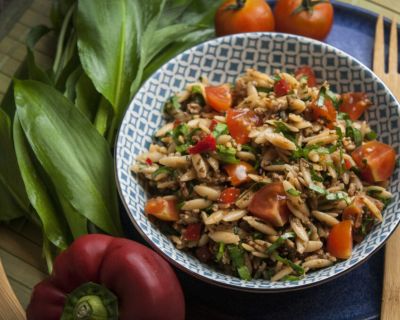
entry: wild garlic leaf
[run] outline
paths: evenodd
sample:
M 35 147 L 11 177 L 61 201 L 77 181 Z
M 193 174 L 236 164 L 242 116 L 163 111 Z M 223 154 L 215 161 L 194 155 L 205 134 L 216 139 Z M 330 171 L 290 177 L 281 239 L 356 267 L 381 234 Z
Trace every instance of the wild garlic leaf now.
M 15 83 L 15 97 L 18 115 L 28 141 L 35 155 L 43 168 L 50 178 L 56 189 L 57 194 L 63 196 L 75 210 L 105 232 L 116 235 L 121 233 L 112 158 L 107 142 L 98 133 L 88 119 L 81 114 L 70 101 L 54 88 L 35 81 L 17 81 Z
M 57 247 L 64 250 L 68 245 L 71 239 L 67 224 L 63 216 L 59 211 L 56 206 L 45 183 L 40 175 L 38 168 L 39 165 L 37 161 L 34 161 L 34 156 L 22 129 L 18 116 L 16 115 L 13 126 L 14 140 L 18 163 L 27 192 L 31 205 L 35 210 L 42 224 L 44 233 L 48 240 Z

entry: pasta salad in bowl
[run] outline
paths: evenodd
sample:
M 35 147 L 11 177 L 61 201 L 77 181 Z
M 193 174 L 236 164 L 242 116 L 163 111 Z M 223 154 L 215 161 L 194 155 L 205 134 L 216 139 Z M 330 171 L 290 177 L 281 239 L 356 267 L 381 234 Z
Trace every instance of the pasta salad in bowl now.
M 340 51 L 321 43 L 295 36 L 272 34 L 242 34 L 209 41 L 182 54 L 156 72 L 134 98 L 120 131 L 117 147 L 117 173 L 123 199 L 135 225 L 142 235 L 176 265 L 206 281 L 239 289 L 262 291 L 296 289 L 325 281 L 357 265 L 378 248 L 396 227 L 399 217 L 395 210 L 396 186 L 389 182 L 396 168 L 397 139 L 394 132 L 384 132 L 380 121 L 371 117 L 383 103 L 388 106 L 388 115 L 398 115 L 397 103 L 383 84 L 365 67 Z M 335 63 L 348 63 L 347 77 L 340 73 L 332 75 L 329 70 L 336 66 L 324 65 L 320 58 L 321 51 Z M 278 65 L 274 45 L 286 46 L 279 59 L 294 62 Z M 307 55 L 298 54 L 299 61 L 293 58 L 291 50 L 304 51 Z M 398 118 L 389 120 L 398 134 Z

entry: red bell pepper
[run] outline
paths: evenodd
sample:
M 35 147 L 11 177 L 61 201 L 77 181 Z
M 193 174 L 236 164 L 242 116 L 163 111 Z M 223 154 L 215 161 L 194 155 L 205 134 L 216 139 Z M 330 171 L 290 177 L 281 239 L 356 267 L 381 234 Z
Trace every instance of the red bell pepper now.
M 27 320 L 90 319 L 120 319 L 124 320 L 157 319 L 183 320 L 185 312 L 184 299 L 178 279 L 169 264 L 153 251 L 139 243 L 126 239 L 97 234 L 93 234 L 79 237 L 70 247 L 56 258 L 52 275 L 35 286 L 27 312 Z

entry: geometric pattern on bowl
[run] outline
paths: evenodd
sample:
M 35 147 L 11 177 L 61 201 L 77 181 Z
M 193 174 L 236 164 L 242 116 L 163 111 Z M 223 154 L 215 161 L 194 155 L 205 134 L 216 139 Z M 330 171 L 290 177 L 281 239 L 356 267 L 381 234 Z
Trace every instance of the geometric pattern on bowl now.
M 175 266 L 202 280 L 218 285 L 235 289 L 249 291 L 285 291 L 299 289 L 324 282 L 344 273 L 363 262 L 383 245 L 400 221 L 399 194 L 400 175 L 397 167 L 391 179 L 390 190 L 394 196 L 392 203 L 385 209 L 383 222 L 374 228 L 362 242 L 354 248 L 351 258 L 324 269 L 307 274 L 305 278 L 298 281 L 272 282 L 261 279 L 246 281 L 222 273 L 199 261 L 190 255 L 176 248 L 146 217 L 143 210 L 147 195 L 143 184 L 129 171 L 136 156 L 148 148 L 154 133 L 163 123 L 162 109 L 168 98 L 175 93 L 181 91 L 189 83 L 196 81 L 201 76 L 206 76 L 212 84 L 216 84 L 228 82 L 232 83 L 250 67 L 263 72 L 272 73 L 276 68 L 292 73 L 298 66 L 307 65 L 312 67 L 318 79 L 328 81 L 332 90 L 338 93 L 353 91 L 366 92 L 374 104 L 364 116 L 373 130 L 377 132 L 379 140 L 394 147 L 397 154 L 400 154 L 399 133 L 400 127 L 399 106 L 396 100 L 380 79 L 369 69 L 361 63 L 347 54 L 327 44 L 299 36 L 275 33 L 247 33 L 218 38 L 198 45 L 177 56 L 164 65 L 145 82 L 128 107 L 119 131 L 115 152 L 116 177 L 120 195 L 133 224 L 150 245 Z

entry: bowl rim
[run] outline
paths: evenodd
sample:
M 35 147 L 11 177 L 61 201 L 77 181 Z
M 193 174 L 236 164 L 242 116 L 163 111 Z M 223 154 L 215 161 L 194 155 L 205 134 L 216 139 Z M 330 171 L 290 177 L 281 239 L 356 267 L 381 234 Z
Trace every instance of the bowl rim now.
M 210 43 L 221 43 L 224 39 L 231 38 L 236 38 L 259 37 L 265 35 L 271 36 L 272 39 L 278 36 L 290 37 L 313 44 L 314 43 L 330 49 L 348 59 L 352 60 L 372 74 L 374 82 L 379 82 L 395 102 L 400 115 L 400 102 L 383 81 L 367 66 L 356 58 L 344 51 L 331 45 L 318 40 L 298 35 L 278 32 L 246 32 L 213 38 L 199 43 L 174 56 L 153 72 L 139 88 L 134 96 L 130 101 L 126 110 L 123 115 L 122 120 L 119 126 L 114 146 L 114 163 L 115 167 L 114 172 L 118 193 L 124 207 L 125 211 L 136 230 L 151 247 L 154 250 L 176 268 L 206 283 L 227 289 L 252 293 L 276 293 L 297 291 L 321 285 L 344 275 L 364 264 L 368 260 L 383 247 L 400 225 L 400 219 L 397 220 L 396 225 L 383 241 L 373 250 L 367 253 L 365 257 L 352 265 L 325 278 L 310 283 L 282 288 L 261 288 L 255 287 L 253 288 L 243 287 L 238 284 L 228 284 L 197 273 L 193 271 L 189 268 L 179 263 L 165 253 L 150 239 L 130 213 L 130 210 L 121 188 L 121 183 L 118 174 L 119 170 L 118 163 L 119 158 L 118 154 L 119 146 L 122 135 L 122 124 L 133 102 L 136 98 L 141 88 L 151 81 L 155 74 L 156 74 L 173 60 L 179 59 L 184 55 L 190 53 L 200 46 L 206 45 Z

